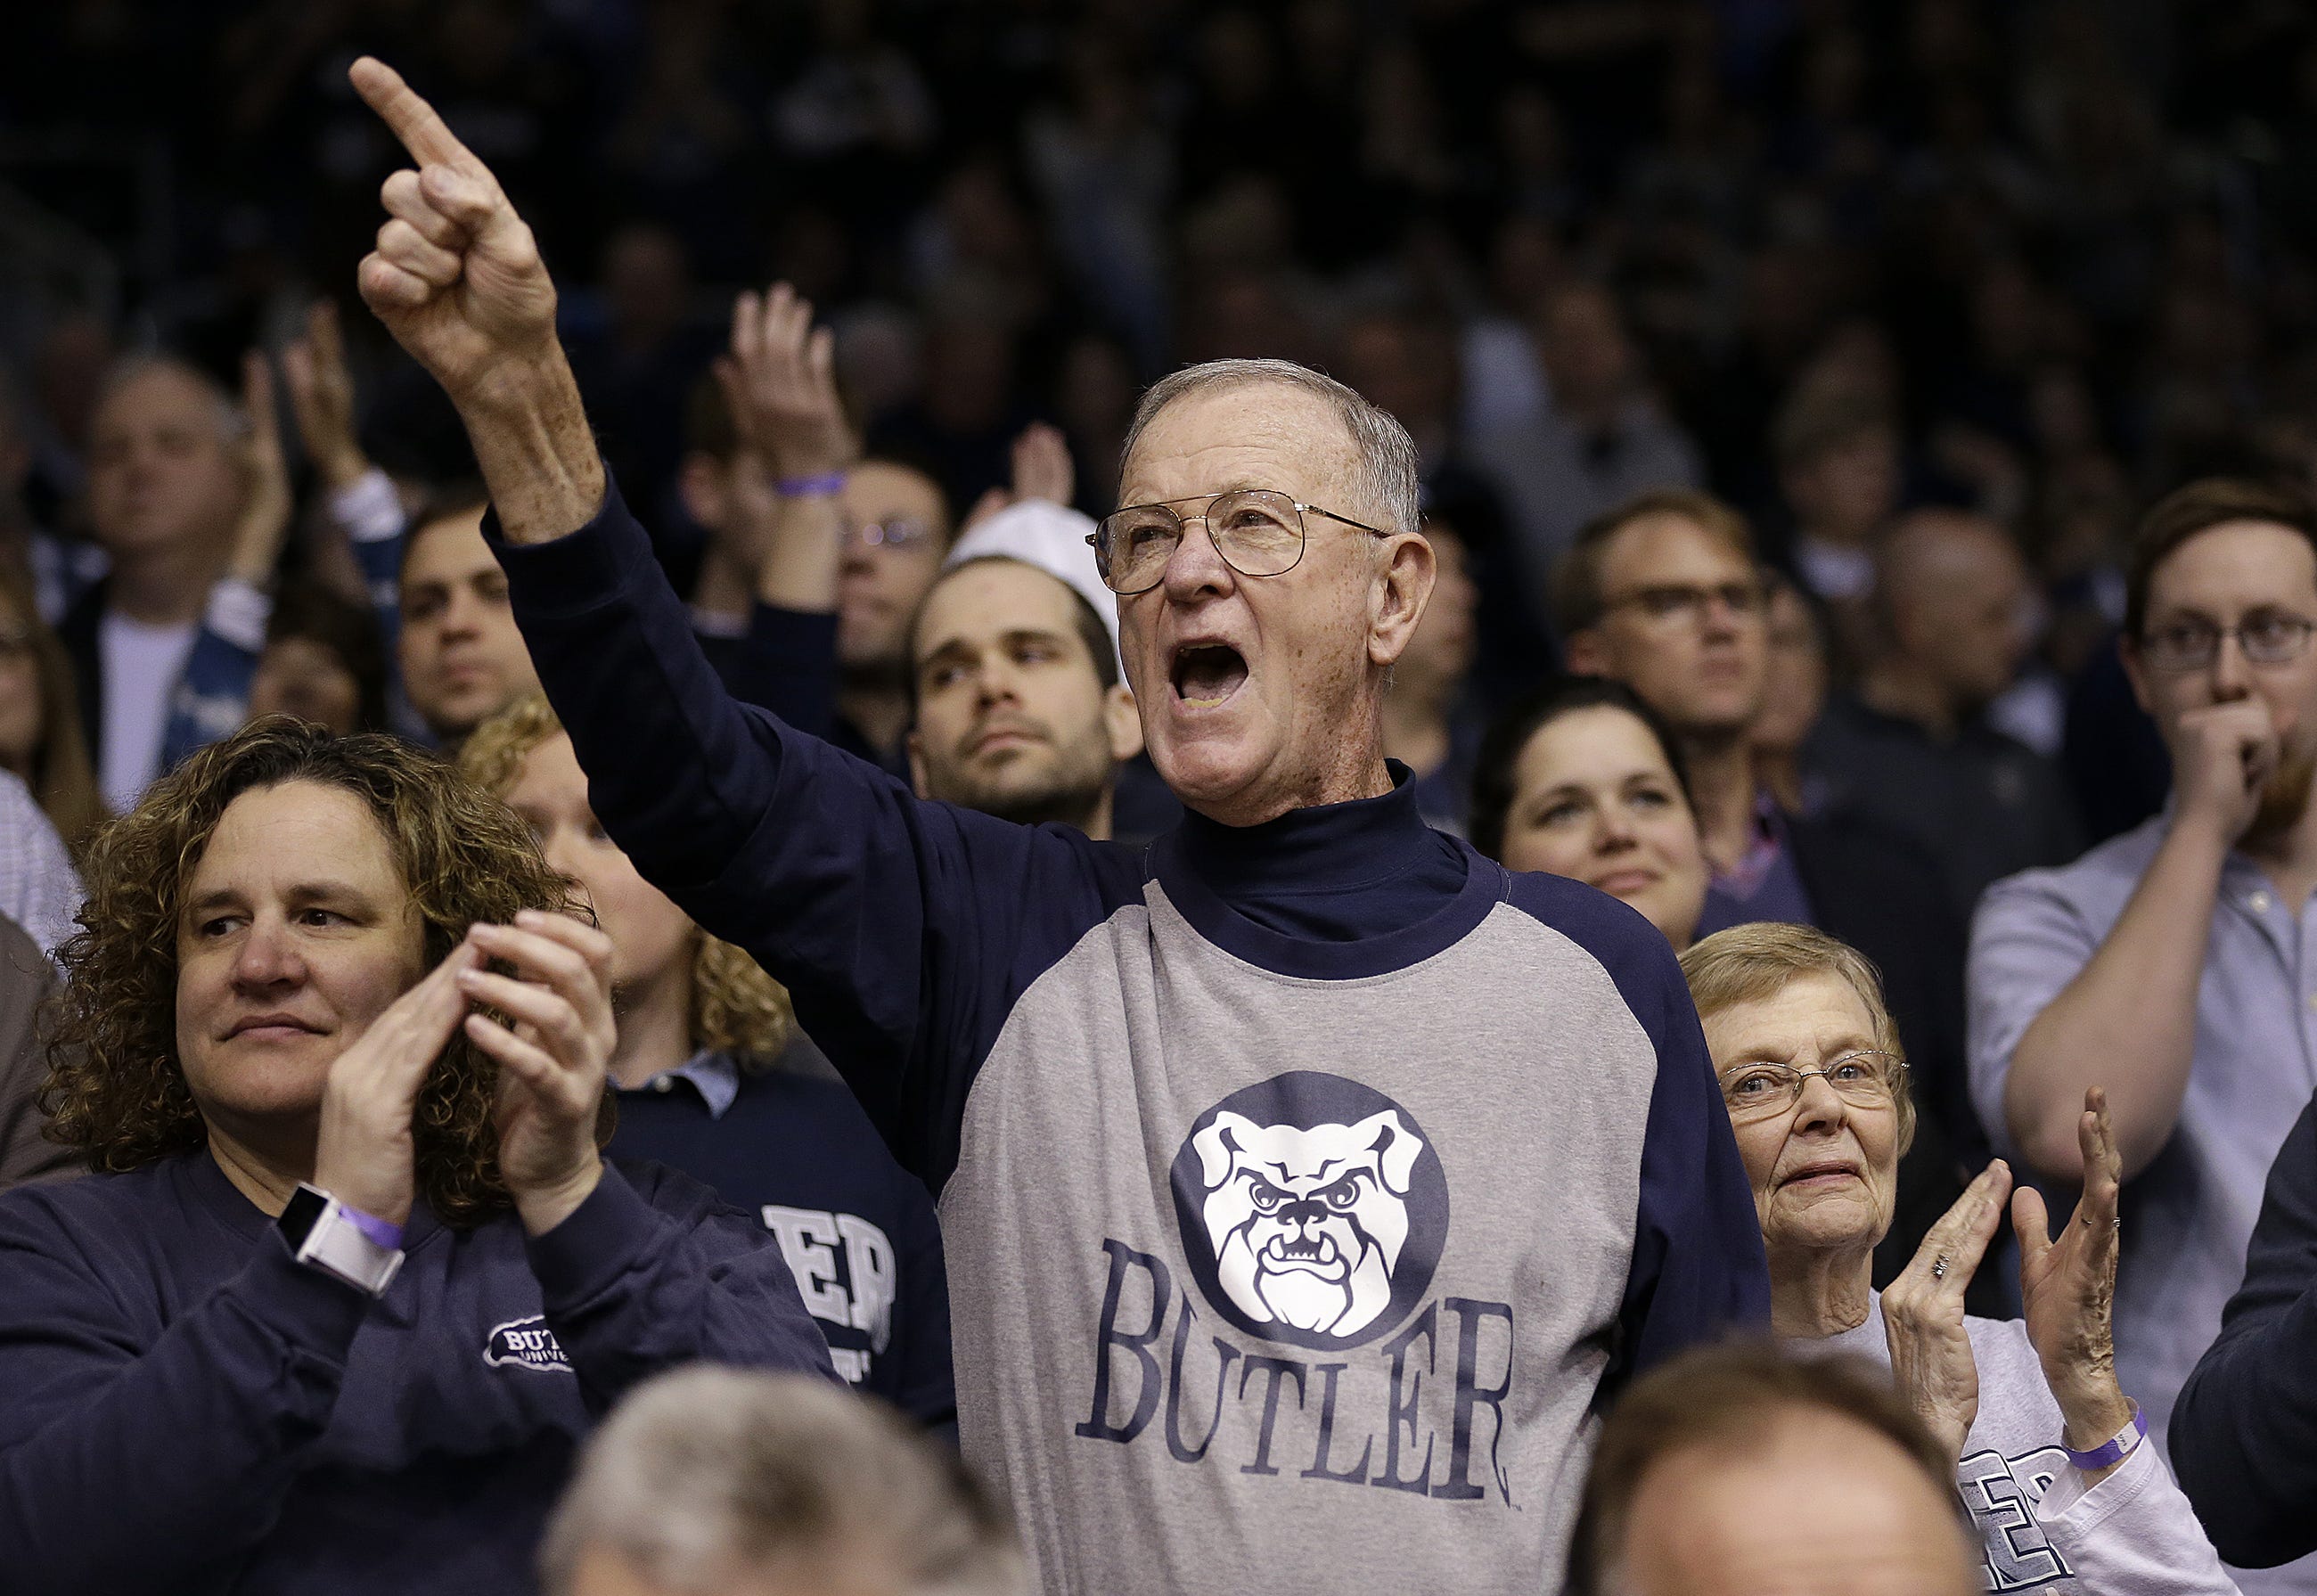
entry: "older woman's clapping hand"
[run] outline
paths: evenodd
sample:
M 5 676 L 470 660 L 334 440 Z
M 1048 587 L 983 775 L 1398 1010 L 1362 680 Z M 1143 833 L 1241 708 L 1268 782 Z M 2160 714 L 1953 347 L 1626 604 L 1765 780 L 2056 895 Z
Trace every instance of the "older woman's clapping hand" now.
M 2118 1252 L 2121 1160 L 2102 1088 L 2088 1089 L 2078 1131 L 2086 1179 L 2076 1212 L 2060 1240 L 2051 1239 L 2045 1204 L 2036 1191 L 2024 1188 L 2013 1197 L 2012 1218 L 2022 1249 L 2021 1278 L 2027 1332 L 2066 1423 L 2066 1445 L 2088 1452 L 2105 1443 L 2132 1421 L 2133 1411 L 2115 1378 L 2112 1314 Z
M 1965 1324 L 1964 1293 L 1999 1227 L 2012 1179 L 2007 1165 L 1998 1159 L 1984 1170 L 1931 1229 L 1906 1269 L 1883 1292 L 1882 1305 L 1894 1378 L 1900 1390 L 1951 1456 L 1959 1458 L 1978 1410 L 1979 1386 L 1976 1365 Z

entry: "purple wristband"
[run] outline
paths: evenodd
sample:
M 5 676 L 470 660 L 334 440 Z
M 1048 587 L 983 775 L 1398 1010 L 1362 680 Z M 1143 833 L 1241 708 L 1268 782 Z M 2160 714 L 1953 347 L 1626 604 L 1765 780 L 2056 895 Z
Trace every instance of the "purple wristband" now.
M 2145 1437 L 2147 1429 L 2144 1414 L 2137 1403 L 2133 1403 L 2133 1420 L 2121 1432 L 2104 1445 L 2089 1452 L 2078 1452 L 2067 1448 L 2063 1440 L 2062 1448 L 2072 1465 L 2084 1473 L 2096 1472 L 2116 1464 Z
M 339 1202 L 335 1205 L 339 1215 L 376 1245 L 389 1251 L 400 1251 L 403 1245 L 404 1227 Z
M 829 497 L 840 493 L 845 485 L 846 476 L 842 472 L 833 472 L 814 476 L 780 479 L 776 486 L 778 494 L 783 498 Z

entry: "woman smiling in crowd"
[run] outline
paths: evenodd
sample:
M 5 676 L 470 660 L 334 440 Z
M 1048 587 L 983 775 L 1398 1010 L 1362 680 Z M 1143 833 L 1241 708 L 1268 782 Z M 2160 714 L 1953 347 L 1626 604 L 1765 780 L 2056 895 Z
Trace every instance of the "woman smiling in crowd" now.
M 514 815 L 406 744 L 271 720 L 201 751 L 97 838 L 83 931 L 62 950 L 69 981 L 47 1096 L 56 1138 L 80 1150 L 98 1176 L 0 1197 L 0 1533 L 11 1592 L 523 1589 L 533 1545 L 576 1446 L 620 1393 L 661 1368 L 697 1358 L 828 1372 L 828 1353 L 771 1239 L 693 1180 L 654 1166 L 606 1164 L 604 1072 L 614 1044 L 606 937 L 561 912 L 566 892 Z
M 1511 869 L 1542 871 L 1581 881 L 1630 904 L 1655 925 L 1677 951 L 1689 946 L 1702 913 L 1709 878 L 1686 781 L 1671 735 L 1659 718 L 1625 686 L 1599 677 L 1564 677 L 1517 704 L 1497 722 L 1482 742 L 1475 770 L 1471 835 L 1475 847 Z
M 1909 1269 L 1882 1294 L 1871 1288 L 1872 1251 L 1892 1224 L 1898 1161 L 1914 1130 L 1905 1069 L 1873 967 L 1853 949 L 1806 927 L 1765 922 L 1731 928 L 1695 944 L 1681 957 L 1753 1190 L 1769 1260 L 1775 1332 L 1791 1343 L 1872 1358 L 1890 1367 L 1904 1396 L 1956 1463 L 1958 1489 L 1982 1542 L 1990 1587 L 2098 1592 L 2228 1592 L 2235 1590 L 2115 1377 L 2111 1331 L 2120 1167 L 2102 1093 L 2089 1092 L 2079 1132 L 2089 1183 L 2062 1240 L 2050 1239 L 2044 1199 L 1992 1162 L 1925 1238 Z M 1966 1316 L 1964 1292 L 1999 1228 L 2008 1197 L 2021 1250 L 2025 1323 Z

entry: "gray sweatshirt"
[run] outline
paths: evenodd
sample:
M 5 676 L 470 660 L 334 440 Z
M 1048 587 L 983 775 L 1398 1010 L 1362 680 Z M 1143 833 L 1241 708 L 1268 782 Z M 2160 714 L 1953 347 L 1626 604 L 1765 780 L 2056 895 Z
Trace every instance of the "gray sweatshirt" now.
M 1980 1403 L 1958 1467 L 1958 1492 L 1982 1541 L 1983 1575 L 1991 1592 L 2034 1591 L 2089 1596 L 2236 1596 L 2237 1591 L 2152 1440 L 2143 1440 L 2116 1471 L 2094 1484 L 2068 1460 L 2062 1444 L 2064 1421 L 2021 1321 L 1965 1320 L 1979 1377 Z M 1807 1345 L 1862 1356 L 1887 1367 L 1891 1361 L 1879 1292 L 1861 1326 Z

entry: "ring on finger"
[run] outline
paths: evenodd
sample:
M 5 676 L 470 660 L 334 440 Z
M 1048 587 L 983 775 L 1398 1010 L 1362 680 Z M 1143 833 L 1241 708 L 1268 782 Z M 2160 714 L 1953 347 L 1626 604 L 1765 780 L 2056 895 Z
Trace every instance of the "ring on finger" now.
M 1940 1254 L 1934 1260 L 1931 1269 L 1931 1272 L 1935 1279 L 1943 1279 L 1947 1272 L 1950 1260 L 1946 1254 Z

